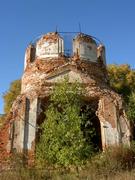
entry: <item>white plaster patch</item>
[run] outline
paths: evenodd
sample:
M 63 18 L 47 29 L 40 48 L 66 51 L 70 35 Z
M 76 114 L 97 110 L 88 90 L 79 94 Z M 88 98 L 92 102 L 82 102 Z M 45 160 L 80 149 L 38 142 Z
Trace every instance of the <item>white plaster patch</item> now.
M 82 41 L 83 42 L 74 41 L 73 46 L 73 53 L 76 54 L 78 53 L 80 58 L 81 59 L 85 60 L 89 60 L 93 62 L 96 62 L 97 60 L 97 48 L 95 44 L 91 43 L 84 42 Z
M 75 82 L 76 81 L 82 83 L 82 79 L 80 75 L 80 74 L 77 73 L 69 70 L 67 71 L 65 71 L 59 74 L 53 75 L 46 79 L 48 80 L 45 81 L 50 82 L 54 82 L 52 83 L 57 82 L 58 82 L 65 79 L 65 77 L 68 77 L 69 78 L 69 82 Z
M 29 122 L 28 120 L 29 125 L 28 138 L 28 142 L 27 146 L 28 150 L 31 150 L 32 148 L 32 143 L 35 142 L 35 137 L 36 139 L 35 135 L 36 137 L 36 127 L 37 113 L 37 107 L 38 99 L 36 98 L 31 102 L 30 106 L 29 117 Z
M 64 39 L 60 38 L 56 41 L 54 42 L 47 42 L 46 40 L 42 40 L 42 42 L 38 41 L 40 42 L 37 42 L 36 49 L 36 57 L 39 58 L 43 59 L 46 58 L 54 57 L 58 57 L 60 53 L 64 53 L 63 40 Z
M 112 128 L 111 124 L 109 122 L 105 121 L 104 123 L 103 121 L 102 127 L 104 130 L 104 136 L 105 140 L 104 141 L 106 146 L 118 144 L 119 142 L 119 137 L 118 132 L 116 128 Z

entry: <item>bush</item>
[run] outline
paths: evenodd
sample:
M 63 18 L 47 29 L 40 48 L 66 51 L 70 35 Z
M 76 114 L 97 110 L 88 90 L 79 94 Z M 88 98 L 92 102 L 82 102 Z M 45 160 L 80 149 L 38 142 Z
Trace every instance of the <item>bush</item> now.
M 42 125 L 42 133 L 40 141 L 37 146 L 36 152 L 37 158 L 37 162 L 38 162 L 43 165 L 45 163 L 61 165 L 65 166 L 83 164 L 84 161 L 92 154 L 93 150 L 93 146 L 90 144 L 86 143 L 86 139 L 84 138 L 83 133 L 81 129 L 81 124 L 82 126 L 84 119 L 82 118 L 86 116 L 80 115 L 81 105 L 81 100 L 80 98 L 82 94 L 82 90 L 79 84 L 78 83 L 70 84 L 69 83 L 67 79 L 65 79 L 65 80 L 56 86 L 55 87 L 53 92 L 50 98 L 50 102 L 51 102 L 49 107 L 45 114 L 46 114 L 46 118 Z
M 21 90 L 21 80 L 16 80 L 11 83 L 9 88 L 7 92 L 5 92 L 3 96 L 4 102 L 4 112 L 5 114 L 9 113 L 10 110 L 14 101 L 19 94 L 20 94 Z
M 101 174 L 106 175 L 115 174 L 120 171 L 130 170 L 135 168 L 135 147 L 133 143 L 131 146 L 132 147 L 120 146 L 116 147 L 112 147 L 108 148 L 105 152 L 103 152 L 92 158 L 91 162 L 92 168 L 94 168 L 97 172 L 97 174 Z
M 0 129 L 2 127 L 5 121 L 5 114 L 1 115 L 0 116 Z

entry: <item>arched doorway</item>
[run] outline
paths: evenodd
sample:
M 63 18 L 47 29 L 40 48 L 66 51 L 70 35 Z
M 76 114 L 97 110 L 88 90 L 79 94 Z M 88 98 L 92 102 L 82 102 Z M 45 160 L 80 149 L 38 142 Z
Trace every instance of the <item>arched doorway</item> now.
M 38 98 L 38 106 L 37 117 L 36 128 L 37 126 L 36 133 L 36 140 L 35 140 L 37 144 L 39 142 L 41 134 L 42 134 L 41 125 L 45 120 L 46 117 L 45 112 L 47 110 L 49 103 L 49 97 L 45 97 L 43 98 Z
M 98 100 L 94 100 L 96 99 L 88 101 L 83 101 L 81 108 L 80 115 L 83 116 L 81 115 L 85 116 L 84 120 L 81 126 L 81 129 L 83 133 L 85 140 L 86 138 L 87 143 L 89 143 L 93 145 L 96 152 L 97 151 L 102 150 L 101 132 L 100 122 L 96 114 L 96 112 L 98 108 Z M 46 118 L 45 113 L 46 109 L 48 108 L 49 102 L 49 98 L 42 98 L 44 99 L 39 99 L 38 111 L 37 122 L 37 128 L 38 126 L 36 133 L 36 143 L 38 143 L 40 139 L 42 132 L 40 128 L 41 125 L 45 119 Z
M 92 144 L 94 147 L 95 151 L 103 150 L 102 149 L 102 144 L 101 135 L 101 131 L 100 122 L 96 114 L 96 112 L 98 108 L 98 100 L 92 100 L 88 101 L 84 101 L 83 105 L 82 103 L 81 111 L 81 115 L 85 116 L 84 119 L 84 121 L 82 125 L 82 129 L 84 137 L 88 143 Z

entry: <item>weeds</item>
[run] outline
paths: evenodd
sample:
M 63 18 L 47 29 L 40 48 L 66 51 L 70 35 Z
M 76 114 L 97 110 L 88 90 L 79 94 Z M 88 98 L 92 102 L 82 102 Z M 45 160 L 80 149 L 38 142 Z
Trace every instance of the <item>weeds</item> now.
M 0 175 L 0 180 L 30 180 L 38 180 L 42 179 L 47 180 L 130 180 L 135 179 L 135 146 L 131 144 L 131 147 L 113 147 L 109 148 L 104 152 L 99 153 L 91 158 L 84 166 L 80 167 L 70 166 L 69 168 L 51 167 L 46 167 L 43 169 L 38 169 L 38 167 L 34 168 L 23 167 L 22 163 L 20 160 L 20 156 L 19 158 L 15 157 L 14 163 L 14 165 L 17 160 L 16 164 L 15 169 L 3 172 Z

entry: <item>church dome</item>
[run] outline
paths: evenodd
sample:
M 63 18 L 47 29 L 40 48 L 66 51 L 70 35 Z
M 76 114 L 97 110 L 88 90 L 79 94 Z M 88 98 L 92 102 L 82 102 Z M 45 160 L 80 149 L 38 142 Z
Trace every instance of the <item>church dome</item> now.
M 25 64 L 24 69 L 26 69 L 27 65 L 31 64 L 36 61 L 40 60 L 44 63 L 45 63 L 52 60 L 56 62 L 57 61 L 59 61 L 63 59 L 67 61 L 75 59 L 97 63 L 99 58 L 105 65 L 105 47 L 102 45 L 98 43 L 97 39 L 89 35 L 87 35 L 83 33 L 73 33 L 73 34 L 69 32 L 50 32 L 41 36 L 35 41 L 30 44 L 26 50 L 25 57 Z
M 36 57 L 39 59 L 49 58 L 53 58 L 57 57 L 64 52 L 63 39 L 57 32 L 51 32 L 53 33 L 48 33 L 42 36 L 36 43 Z
M 94 62 L 98 61 L 97 60 L 97 44 L 95 40 L 90 36 L 82 33 L 78 34 L 75 38 L 73 42 L 73 52 L 76 56 L 76 54 L 78 55 L 80 59 L 84 60 L 88 60 Z

